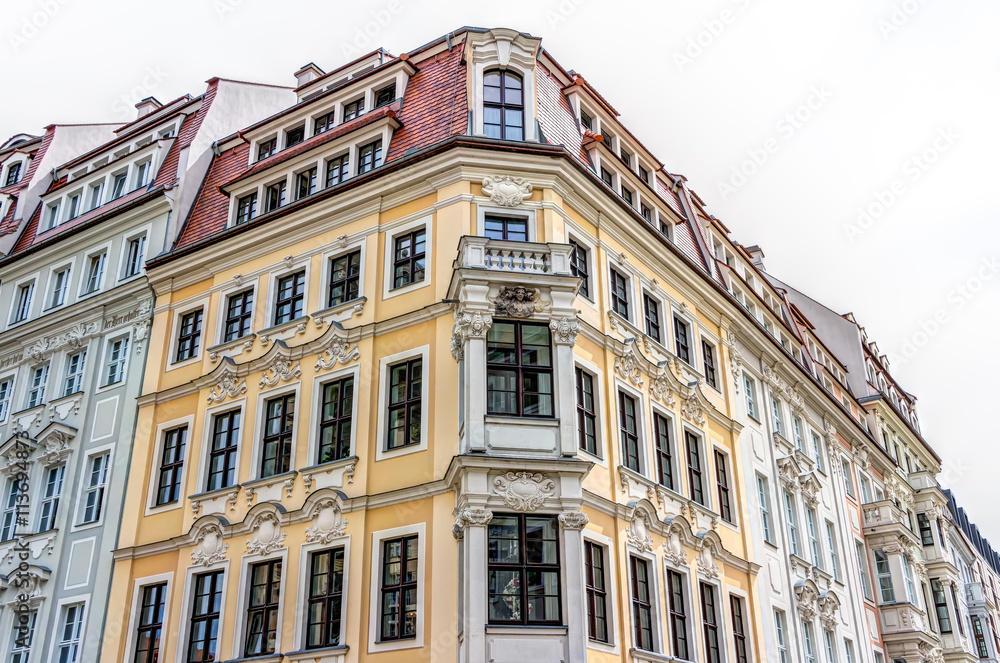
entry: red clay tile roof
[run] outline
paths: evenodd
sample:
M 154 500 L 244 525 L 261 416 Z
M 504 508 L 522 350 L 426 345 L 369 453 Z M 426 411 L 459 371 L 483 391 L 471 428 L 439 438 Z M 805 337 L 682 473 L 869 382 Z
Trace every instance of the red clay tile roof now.
M 16 196 L 15 196 L 6 214 L 0 222 L 0 235 L 5 235 L 10 233 L 16 231 L 17 225 L 14 221 L 14 216 L 17 206 L 18 201 Z
M 30 219 L 22 231 L 15 245 L 8 255 L 16 253 L 30 245 L 30 239 L 34 237 L 36 233 L 38 221 L 41 210 L 41 205 L 38 205 Z

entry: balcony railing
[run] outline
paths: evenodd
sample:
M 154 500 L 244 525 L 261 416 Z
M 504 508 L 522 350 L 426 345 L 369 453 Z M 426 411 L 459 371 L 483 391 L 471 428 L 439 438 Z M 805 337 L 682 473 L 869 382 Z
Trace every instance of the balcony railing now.
M 905 526 L 907 521 L 902 512 L 891 500 L 884 500 L 883 501 L 868 503 L 863 505 L 864 522 L 865 527 L 875 527 L 885 525 L 903 524 Z
M 553 275 L 571 275 L 570 261 L 573 249 L 569 244 L 524 242 L 491 239 L 477 236 L 463 236 L 460 241 L 457 258 L 454 265 L 455 269 L 481 269 L 514 273 Z

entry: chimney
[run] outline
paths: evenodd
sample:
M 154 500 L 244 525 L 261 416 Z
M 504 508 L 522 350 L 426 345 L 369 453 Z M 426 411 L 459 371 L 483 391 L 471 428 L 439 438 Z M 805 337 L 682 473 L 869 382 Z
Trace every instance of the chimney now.
M 311 61 L 293 74 L 296 79 L 296 84 L 298 88 L 309 83 L 326 73 Z
M 148 97 L 135 104 L 138 111 L 137 119 L 140 119 L 148 115 L 161 108 L 162 104 L 154 97 Z
M 763 263 L 764 254 L 761 248 L 757 244 L 746 248 L 746 250 L 751 256 L 753 265 L 759 270 L 763 272 L 765 271 Z

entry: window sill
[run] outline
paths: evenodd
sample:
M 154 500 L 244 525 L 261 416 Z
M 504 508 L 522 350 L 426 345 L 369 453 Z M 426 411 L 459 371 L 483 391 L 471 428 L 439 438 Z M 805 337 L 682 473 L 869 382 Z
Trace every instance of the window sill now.
M 187 499 L 194 501 L 200 501 L 209 500 L 224 496 L 234 492 L 239 492 L 242 487 L 242 484 L 234 484 L 226 487 L 210 491 L 189 495 Z
M 346 458 L 327 462 L 301 468 L 297 471 L 302 474 L 324 472 L 329 472 L 333 470 L 353 464 L 359 461 L 359 456 L 353 455 Z
M 252 332 L 238 338 L 215 345 L 206 349 L 210 362 L 215 363 L 219 360 L 221 354 L 228 351 L 236 348 L 242 346 L 239 352 L 233 354 L 240 354 L 251 351 L 254 342 L 258 334 Z
M 545 417 L 522 417 L 498 415 L 485 415 L 485 423 L 519 426 L 535 426 L 558 427 L 560 422 L 559 418 Z
M 259 331 L 256 336 L 260 341 L 262 347 L 267 347 L 273 338 L 278 335 L 288 331 L 294 329 L 294 334 L 304 334 L 307 328 L 307 324 L 310 318 L 306 315 Z
M 345 320 L 354 315 L 362 315 L 368 298 L 364 296 L 360 296 L 353 299 L 319 311 L 312 313 L 311 317 L 315 320 L 317 328 L 322 328 L 325 324 L 334 322 L 333 318 L 345 312 L 350 310 L 351 312 Z
M 349 648 L 348 644 L 328 647 L 302 650 L 284 653 L 286 659 L 293 662 L 304 661 L 309 661 L 324 658 L 339 657 L 346 657 Z
M 255 489 L 265 487 L 270 487 L 276 484 L 285 482 L 290 479 L 294 480 L 298 473 L 296 470 L 286 472 L 261 478 L 257 478 L 242 483 L 241 486 L 245 491 L 249 489 Z

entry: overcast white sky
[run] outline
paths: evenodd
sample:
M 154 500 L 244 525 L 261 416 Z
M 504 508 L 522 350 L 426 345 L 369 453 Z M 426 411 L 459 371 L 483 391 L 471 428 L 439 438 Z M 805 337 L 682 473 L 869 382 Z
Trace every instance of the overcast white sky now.
M 617 108 L 625 122 L 672 172 L 682 172 L 739 242 L 763 246 L 768 270 L 841 313 L 852 310 L 883 350 L 896 357 L 893 373 L 917 397 L 925 435 L 945 461 L 942 484 L 952 488 L 982 530 L 1000 546 L 1000 512 L 995 507 L 999 447 L 994 425 L 1000 358 L 996 343 L 1000 314 L 1000 231 L 997 227 L 1000 130 L 997 122 L 1000 4 L 983 0 L 846 0 L 816 4 L 790 0 L 718 0 L 711 2 L 607 0 L 508 0 L 502 3 L 383 1 L 174 0 L 168 3 L 138 3 L 133 0 L 6 0 L 0 24 L 4 102 L 0 107 L 0 139 L 21 131 L 39 134 L 45 124 L 129 120 L 136 100 L 152 94 L 163 102 L 187 92 L 199 95 L 210 76 L 292 85 L 294 70 L 312 60 L 327 71 L 380 44 L 393 53 L 410 50 L 462 25 L 511 27 L 543 37 L 543 44 L 565 68 L 579 71 Z

